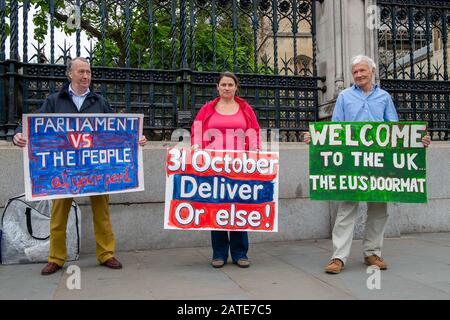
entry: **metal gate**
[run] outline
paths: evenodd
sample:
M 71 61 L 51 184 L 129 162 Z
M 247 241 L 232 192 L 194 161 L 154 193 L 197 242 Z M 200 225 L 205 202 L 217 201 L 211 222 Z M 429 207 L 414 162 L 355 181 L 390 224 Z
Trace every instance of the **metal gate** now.
M 0 29 L 1 33 L 0 60 L 0 138 L 10 139 L 22 114 L 36 110 L 48 95 L 58 90 L 65 80 L 65 62 L 72 57 L 83 56 L 89 59 L 92 65 L 94 90 L 106 97 L 116 112 L 136 112 L 145 114 L 144 130 L 153 140 L 167 140 L 175 128 L 188 128 L 202 104 L 216 97 L 215 80 L 221 71 L 234 71 L 238 76 L 241 86 L 239 92 L 255 109 L 262 128 L 279 128 L 283 140 L 298 141 L 300 132 L 308 129 L 308 122 L 318 120 L 318 80 L 316 66 L 316 0 L 167 0 L 79 1 L 48 0 L 46 6 L 32 7 L 29 0 L 0 0 Z M 82 40 L 83 33 L 90 35 L 93 40 L 87 42 Z M 58 35 L 58 29 L 66 28 L 67 36 Z M 4 50 L 9 39 L 9 51 Z M 19 35 L 19 23 L 22 27 Z
M 448 140 L 450 133 L 450 104 L 449 61 L 450 49 L 449 45 L 450 21 L 450 2 L 443 0 L 378 0 L 381 21 L 378 35 L 380 75 L 382 87 L 390 92 L 402 120 L 423 120 L 428 122 L 429 131 L 432 132 L 433 139 Z

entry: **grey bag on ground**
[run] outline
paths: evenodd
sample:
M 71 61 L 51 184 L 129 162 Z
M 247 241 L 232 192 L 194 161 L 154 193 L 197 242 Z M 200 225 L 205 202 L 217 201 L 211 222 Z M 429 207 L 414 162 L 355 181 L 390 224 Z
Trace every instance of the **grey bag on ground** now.
M 30 202 L 25 201 L 25 196 L 21 195 L 14 198 L 9 199 L 4 210 L 1 221 L 2 232 L 1 247 L 1 264 L 7 264 L 30 263 L 39 262 L 47 262 L 50 244 L 50 217 L 52 202 L 51 200 L 45 200 Z M 77 260 L 79 256 L 80 238 L 80 225 L 81 219 L 79 206 L 73 201 L 69 214 L 66 235 L 67 257 L 67 261 Z

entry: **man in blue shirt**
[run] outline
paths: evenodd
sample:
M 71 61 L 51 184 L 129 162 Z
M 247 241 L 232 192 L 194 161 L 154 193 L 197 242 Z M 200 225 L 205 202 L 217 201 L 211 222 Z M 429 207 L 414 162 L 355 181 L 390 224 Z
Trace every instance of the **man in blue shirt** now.
M 344 90 L 340 93 L 337 99 L 332 117 L 332 121 L 398 121 L 398 117 L 391 96 L 377 85 L 371 82 L 375 68 L 371 69 L 365 62 L 360 62 L 353 67 L 353 76 L 355 83 L 351 87 Z
M 344 90 L 338 96 L 332 117 L 332 121 L 398 121 L 398 116 L 391 97 L 388 93 L 372 82 L 376 67 L 372 59 L 363 55 L 358 55 L 352 59 L 352 74 L 354 83 L 351 87 Z M 333 248 L 332 258 L 325 268 L 326 273 L 339 274 L 344 267 L 350 253 L 355 223 L 358 211 L 359 202 L 341 201 L 338 210 L 332 234 Z M 363 242 L 364 261 L 367 265 L 376 266 L 382 270 L 387 270 L 387 265 L 381 257 L 381 250 L 383 242 L 384 234 L 388 219 L 387 208 L 387 203 L 367 202 L 368 209 Z M 427 135 L 421 140 L 426 148 L 430 143 L 431 136 Z M 307 144 L 310 140 L 310 135 L 306 132 L 304 139 Z

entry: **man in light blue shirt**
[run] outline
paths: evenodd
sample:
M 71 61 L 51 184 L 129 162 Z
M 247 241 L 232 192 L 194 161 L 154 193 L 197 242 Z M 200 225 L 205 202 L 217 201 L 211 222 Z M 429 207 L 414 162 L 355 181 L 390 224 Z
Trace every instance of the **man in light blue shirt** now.
M 372 82 L 376 67 L 372 59 L 363 55 L 358 55 L 352 59 L 352 73 L 354 85 L 342 91 L 338 96 L 331 121 L 398 121 L 398 116 L 391 97 L 388 93 Z M 353 238 L 354 227 L 360 202 L 340 201 L 332 234 L 333 250 L 332 258 L 325 268 L 325 272 L 332 274 L 338 274 L 343 269 L 349 255 Z M 387 204 L 380 202 L 367 202 L 367 217 L 365 225 L 365 232 L 363 243 L 364 262 L 368 265 L 377 267 L 383 270 L 387 269 L 387 265 L 381 257 L 381 250 L 383 242 L 385 229 L 388 221 Z M 422 140 L 424 146 L 428 146 L 430 142 L 430 136 L 426 135 Z M 309 144 L 310 136 L 307 132 L 304 137 L 305 142 Z
M 339 94 L 332 117 L 332 121 L 399 121 L 391 96 L 372 82 L 375 71 L 375 63 L 371 58 L 360 55 L 353 58 L 351 62 L 354 85 L 344 90 Z M 339 206 L 332 234 L 333 248 L 332 258 L 325 268 L 326 272 L 332 274 L 340 273 L 344 266 L 350 253 L 356 219 L 360 202 L 342 201 Z M 381 249 L 383 241 L 385 228 L 388 220 L 387 203 L 375 203 L 367 202 L 367 217 L 363 242 L 364 262 L 368 265 L 373 265 L 383 270 L 387 269 L 387 265 L 381 257 Z
M 342 91 L 339 95 L 333 112 L 332 121 L 398 121 L 398 117 L 391 96 L 377 85 L 370 82 L 370 87 L 364 89 L 356 84 L 356 78 L 355 80 L 355 84 L 348 88 Z

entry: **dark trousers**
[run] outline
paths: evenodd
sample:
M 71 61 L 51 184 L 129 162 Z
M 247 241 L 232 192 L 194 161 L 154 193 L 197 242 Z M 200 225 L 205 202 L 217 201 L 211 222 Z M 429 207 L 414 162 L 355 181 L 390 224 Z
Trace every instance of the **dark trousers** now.
M 211 231 L 211 237 L 213 252 L 213 259 L 222 259 L 226 262 L 228 258 L 228 253 L 230 250 L 232 261 L 235 263 L 240 259 L 244 258 L 247 259 L 247 254 L 249 246 L 248 235 L 246 231 Z

